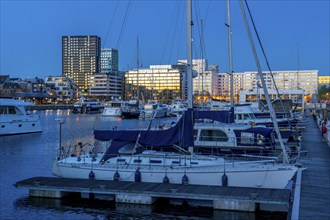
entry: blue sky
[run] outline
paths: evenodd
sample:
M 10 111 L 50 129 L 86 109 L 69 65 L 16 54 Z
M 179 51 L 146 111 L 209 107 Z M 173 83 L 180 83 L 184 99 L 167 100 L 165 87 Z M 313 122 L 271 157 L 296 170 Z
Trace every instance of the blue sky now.
M 0 74 L 24 78 L 37 76 L 42 77 L 61 74 L 61 36 L 66 35 L 97 35 L 101 37 L 103 47 L 119 48 L 119 70 L 135 69 L 137 65 L 137 35 L 139 39 L 139 56 L 140 64 L 144 67 L 155 64 L 175 64 L 177 59 L 186 59 L 186 52 L 185 1 L 144 1 L 140 0 L 124 1 L 55 1 L 11 1 L 1 0 L 1 43 L 0 47 L 1 53 Z M 291 0 L 279 0 L 273 1 L 255 0 L 248 2 L 272 70 L 319 70 L 319 75 L 330 75 L 329 38 L 330 21 L 329 14 L 330 8 L 328 0 Z M 206 51 L 204 56 L 208 59 L 210 64 L 219 65 L 221 72 L 229 72 L 228 58 L 227 31 L 225 23 L 227 19 L 225 0 L 195 0 L 193 4 L 194 25 L 193 30 L 194 46 L 194 58 L 201 58 L 201 48 Z M 233 41 L 234 72 L 251 71 L 257 71 L 241 14 L 238 1 L 231 1 L 231 10 Z M 201 29 L 201 20 L 203 20 L 204 34 L 198 34 Z M 200 36 L 204 37 L 204 44 L 200 45 Z M 263 61 L 261 61 L 263 70 L 268 70 Z M 259 59 L 263 59 L 259 52 Z

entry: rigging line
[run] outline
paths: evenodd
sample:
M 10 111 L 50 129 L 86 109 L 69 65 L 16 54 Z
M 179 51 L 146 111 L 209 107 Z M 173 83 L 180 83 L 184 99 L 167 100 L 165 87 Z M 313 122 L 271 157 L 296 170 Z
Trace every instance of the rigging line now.
M 260 46 L 264 57 L 269 71 L 272 78 L 272 80 L 274 84 L 275 89 L 279 97 L 280 97 L 279 91 L 277 86 L 271 69 L 263 46 L 254 22 L 250 9 L 248 5 L 247 0 L 245 0 L 245 2 L 250 18 L 256 35 Z M 289 128 L 291 128 L 291 124 L 287 113 L 284 107 L 283 103 L 281 99 L 279 99 L 282 108 L 288 120 L 289 124 Z
M 201 19 L 199 18 L 203 16 L 199 15 L 201 14 L 199 5 L 198 4 L 197 6 L 198 2 L 197 0 L 195 3 L 195 9 L 196 19 L 197 21 L 202 20 L 203 24 L 200 25 L 202 26 L 197 25 L 198 30 L 199 42 L 200 42 L 201 54 L 202 59 L 206 59 L 206 53 L 204 37 L 203 37 L 205 29 L 205 26 L 207 18 L 210 5 L 210 1 L 207 2 L 209 2 L 207 8 L 206 12 L 206 16 L 205 19 Z
M 175 26 L 173 27 L 175 27 L 173 33 L 170 48 L 169 46 L 170 50 L 168 59 L 168 63 L 170 63 L 170 62 L 172 55 L 174 47 L 174 43 L 176 38 L 175 34 L 177 29 L 179 29 L 179 24 L 178 24 L 180 19 L 179 15 L 181 15 L 180 10 L 181 12 L 181 1 L 178 2 L 179 6 L 178 4 L 176 15 L 177 15 L 176 18 Z
M 200 13 L 199 8 L 200 8 L 198 4 L 197 6 L 197 1 L 194 1 L 195 6 L 194 9 L 195 7 L 195 12 L 196 22 L 195 22 L 197 25 L 197 31 L 199 40 L 199 44 L 200 48 L 202 47 L 201 38 L 201 29 L 198 21 L 201 19 L 199 19 L 200 17 Z M 194 44 L 195 54 L 198 55 L 196 54 L 201 54 L 202 52 L 202 50 L 200 51 L 201 53 L 198 52 L 196 48 L 196 46 L 198 45 Z M 195 34 L 195 30 L 193 30 L 194 32 Z
M 128 16 L 128 13 L 130 6 L 131 1 L 129 0 L 127 5 L 125 14 L 123 22 L 121 28 L 119 36 L 117 42 L 116 48 L 118 49 L 122 38 L 123 31 L 126 25 Z
M 118 0 L 116 5 L 115 8 L 114 13 L 113 15 L 108 29 L 107 32 L 103 45 L 103 48 L 105 48 L 105 45 L 111 29 L 114 19 L 116 15 L 118 6 L 119 4 L 119 0 Z
M 178 13 L 180 6 L 181 1 L 177 1 L 175 7 L 174 5 L 174 9 L 178 9 L 176 10 L 178 11 L 174 10 L 173 11 L 171 18 L 172 18 L 170 23 L 169 28 L 167 32 L 165 43 L 163 49 L 160 60 L 160 63 L 163 63 L 164 57 L 166 53 L 167 47 L 168 49 L 169 40 L 172 28 L 172 24 L 175 23 L 174 27 L 173 36 L 176 33 L 177 19 L 176 22 L 174 22 L 175 16 L 178 20 Z M 177 14 L 177 16 L 174 15 Z M 170 55 L 171 57 L 171 54 Z

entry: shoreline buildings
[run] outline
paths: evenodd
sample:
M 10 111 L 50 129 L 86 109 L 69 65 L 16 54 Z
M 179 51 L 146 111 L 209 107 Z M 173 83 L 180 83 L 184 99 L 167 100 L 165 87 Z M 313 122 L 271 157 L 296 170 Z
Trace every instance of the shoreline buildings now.
M 270 72 L 264 71 L 263 73 L 266 83 L 268 91 L 275 91 L 271 94 L 272 98 L 276 98 L 276 87 L 283 96 L 284 98 L 293 99 L 300 98 L 302 95 L 305 96 L 305 101 L 310 101 L 312 98 L 312 94 L 317 94 L 318 84 L 318 70 L 301 70 L 297 71 L 273 71 L 273 78 Z M 247 71 L 249 72 L 234 73 L 234 87 L 235 101 L 241 100 L 252 101 L 256 100 L 256 98 L 261 92 L 261 86 L 259 77 L 257 72 Z M 219 73 L 219 95 L 218 99 L 229 101 L 230 91 L 230 78 L 229 74 L 225 73 Z M 240 93 L 244 97 L 240 97 Z

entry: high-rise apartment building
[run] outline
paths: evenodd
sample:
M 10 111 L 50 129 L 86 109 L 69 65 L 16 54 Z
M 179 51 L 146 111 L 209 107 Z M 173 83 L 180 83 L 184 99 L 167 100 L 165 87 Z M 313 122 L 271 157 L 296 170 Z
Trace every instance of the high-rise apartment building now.
M 100 37 L 96 36 L 62 36 L 62 74 L 68 77 L 73 79 L 79 89 L 86 92 L 90 85 L 90 79 L 93 74 L 99 73 L 100 69 L 100 63 L 101 41 Z

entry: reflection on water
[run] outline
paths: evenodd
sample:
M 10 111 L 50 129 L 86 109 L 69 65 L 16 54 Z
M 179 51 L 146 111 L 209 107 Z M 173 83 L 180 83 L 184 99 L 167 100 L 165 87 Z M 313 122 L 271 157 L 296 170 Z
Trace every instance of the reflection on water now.
M 127 119 L 104 117 L 98 114 L 73 114 L 68 110 L 48 110 L 33 112 L 40 115 L 43 131 L 42 133 L 7 136 L 0 136 L 0 191 L 1 195 L 0 208 L 0 219 L 50 219 L 155 219 L 226 219 L 230 220 L 237 219 L 286 219 L 286 213 L 265 213 L 261 212 L 255 213 L 218 211 L 206 208 L 195 208 L 179 205 L 174 206 L 162 201 L 152 206 L 115 204 L 115 203 L 92 200 L 81 199 L 76 197 L 70 197 L 62 200 L 52 199 L 28 198 L 28 189 L 14 188 L 13 184 L 24 179 L 40 176 L 52 176 L 51 171 L 52 165 L 56 155 L 56 149 L 59 145 L 59 125 L 55 123 L 55 118 L 62 118 L 66 120 L 62 127 L 62 145 L 73 145 L 80 141 L 84 143 L 94 143 L 93 134 L 93 129 L 120 129 L 147 128 L 149 124 L 149 120 Z M 166 120 L 170 122 L 177 120 L 174 118 L 167 119 L 157 119 L 151 122 L 151 127 L 155 127 Z
M 79 218 L 84 219 L 174 219 L 172 218 L 181 219 L 207 219 L 242 220 L 240 219 L 248 220 L 252 220 L 256 219 L 256 213 L 240 212 L 235 212 L 215 210 L 208 208 L 181 206 L 168 205 L 170 204 L 160 202 L 153 205 L 147 205 L 125 204 L 95 200 L 84 199 L 80 199 L 78 195 L 75 197 L 73 196 L 65 198 L 61 200 L 57 199 L 29 198 L 23 198 L 15 201 L 14 206 L 18 209 L 28 209 L 32 216 L 38 214 L 41 212 L 48 213 L 52 213 L 52 216 L 64 219 L 70 218 L 75 219 Z

